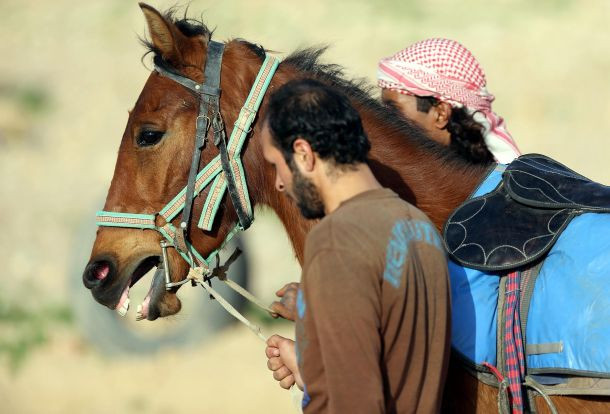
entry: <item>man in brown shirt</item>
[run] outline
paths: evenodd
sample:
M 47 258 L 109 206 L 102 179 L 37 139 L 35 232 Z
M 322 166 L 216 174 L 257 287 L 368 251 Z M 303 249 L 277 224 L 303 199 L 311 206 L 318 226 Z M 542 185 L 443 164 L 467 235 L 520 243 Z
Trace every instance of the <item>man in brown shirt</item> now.
M 306 218 L 323 218 L 311 231 L 306 240 L 304 267 L 297 297 L 296 352 L 293 341 L 276 335 L 269 339 L 266 351 L 269 367 L 282 387 L 287 388 L 296 383 L 304 391 L 303 408 L 305 413 L 435 413 L 440 409 L 449 353 L 450 323 L 450 303 L 446 260 L 438 234 L 424 214 L 391 191 L 380 186 L 366 163 L 366 156 L 370 147 L 358 115 L 345 96 L 313 79 L 289 82 L 271 96 L 263 136 L 264 158 L 276 167 L 276 188 L 293 198 Z

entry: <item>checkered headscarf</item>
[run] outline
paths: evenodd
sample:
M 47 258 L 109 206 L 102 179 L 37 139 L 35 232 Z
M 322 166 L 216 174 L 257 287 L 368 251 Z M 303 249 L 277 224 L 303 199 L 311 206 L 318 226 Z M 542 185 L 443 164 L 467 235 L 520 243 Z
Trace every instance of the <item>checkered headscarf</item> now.
M 485 143 L 498 162 L 509 163 L 521 153 L 507 130 L 503 119 L 493 112 L 491 106 L 494 96 L 487 91 L 485 74 L 476 59 L 464 46 L 454 40 L 434 38 L 418 42 L 379 62 L 378 73 L 378 85 L 383 88 L 394 90 L 404 94 L 420 96 L 431 96 L 456 107 L 465 107 L 468 112 L 473 115 L 474 120 L 483 125 Z

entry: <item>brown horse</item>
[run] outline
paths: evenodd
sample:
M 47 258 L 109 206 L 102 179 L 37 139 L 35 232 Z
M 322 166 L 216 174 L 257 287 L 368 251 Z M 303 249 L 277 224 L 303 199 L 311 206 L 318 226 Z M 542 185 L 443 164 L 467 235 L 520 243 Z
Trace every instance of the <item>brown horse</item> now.
M 281 64 L 269 87 L 271 91 L 289 80 L 301 77 L 313 77 L 341 89 L 351 100 L 360 113 L 372 145 L 370 164 L 379 181 L 425 212 L 439 229 L 452 211 L 466 199 L 483 176 L 486 168 L 468 164 L 442 147 L 427 139 L 419 129 L 370 97 L 369 91 L 362 84 L 344 79 L 339 66 L 319 64 L 320 50 L 309 49 L 292 54 Z M 198 97 L 173 81 L 153 71 L 148 79 L 129 117 L 120 147 L 114 174 L 104 207 L 106 211 L 155 214 L 185 186 L 194 145 L 195 122 L 198 112 Z M 98 230 L 90 261 L 83 275 L 84 282 L 98 302 L 115 309 L 126 286 L 133 284 L 159 261 L 161 236 L 157 232 L 103 227 Z M 203 81 L 202 70 L 211 33 L 203 24 L 189 20 L 176 20 L 170 13 L 164 16 L 149 6 L 141 4 L 151 36 L 150 48 L 157 60 L 199 83 Z M 263 160 L 259 137 L 262 123 L 256 122 L 242 156 L 252 203 L 270 206 L 283 222 L 298 258 L 302 262 L 305 236 L 313 223 L 303 220 L 295 204 L 274 190 L 274 172 Z M 227 43 L 222 64 L 220 107 L 229 133 L 265 56 L 264 48 L 237 38 Z M 497 390 L 478 381 L 455 363 L 450 369 L 445 396 L 445 408 L 451 412 L 474 412 L 487 413 L 497 411 Z M 199 231 L 193 222 L 188 236 L 197 250 L 203 253 L 211 252 L 219 246 L 238 218 L 225 195 L 216 224 L 211 232 Z M 594 413 L 609 409 L 601 398 L 552 397 L 559 412 Z M 177 313 L 181 306 L 175 290 L 159 292 L 150 298 L 148 320 Z M 188 265 L 175 250 L 170 249 L 168 260 L 172 269 L 172 281 L 177 282 L 187 277 Z M 213 145 L 207 145 L 200 164 L 205 165 L 219 153 Z M 204 196 L 195 199 L 194 218 L 203 208 Z M 548 411 L 540 398 L 536 403 L 541 413 Z M 142 140 L 152 140 L 154 145 L 141 146 Z M 263 100 L 259 119 L 264 118 L 265 104 Z

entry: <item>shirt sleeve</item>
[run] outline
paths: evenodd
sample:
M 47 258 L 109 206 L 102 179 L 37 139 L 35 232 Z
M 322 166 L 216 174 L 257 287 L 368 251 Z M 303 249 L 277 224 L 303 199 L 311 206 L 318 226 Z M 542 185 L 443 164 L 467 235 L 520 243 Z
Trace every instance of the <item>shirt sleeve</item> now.
M 381 368 L 382 351 L 381 340 L 381 287 L 377 272 L 372 271 L 364 258 L 353 252 L 332 249 L 320 251 L 312 258 L 303 281 L 309 319 L 305 324 L 305 330 L 315 332 L 316 352 L 313 356 L 321 359 L 313 363 L 319 367 L 308 370 L 309 363 L 304 359 L 304 378 L 311 403 L 320 398 L 319 402 L 305 407 L 305 413 L 322 411 L 330 413 L 383 413 L 385 409 Z

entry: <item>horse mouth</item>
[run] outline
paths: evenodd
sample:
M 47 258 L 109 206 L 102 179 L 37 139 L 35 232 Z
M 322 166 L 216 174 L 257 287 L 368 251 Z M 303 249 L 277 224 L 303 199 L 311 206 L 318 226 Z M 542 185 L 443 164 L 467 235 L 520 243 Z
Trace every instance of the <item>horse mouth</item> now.
M 158 267 L 152 278 L 151 284 L 147 294 L 137 309 L 136 321 L 145 319 L 152 320 L 156 319 L 159 315 L 158 304 L 162 298 L 165 291 L 165 276 L 162 268 Z M 157 256 L 150 256 L 141 260 L 139 264 L 136 266 L 128 280 L 125 287 L 115 308 L 116 312 L 121 316 L 125 316 L 130 306 L 130 289 L 143 278 L 146 274 L 160 263 L 160 258 Z

